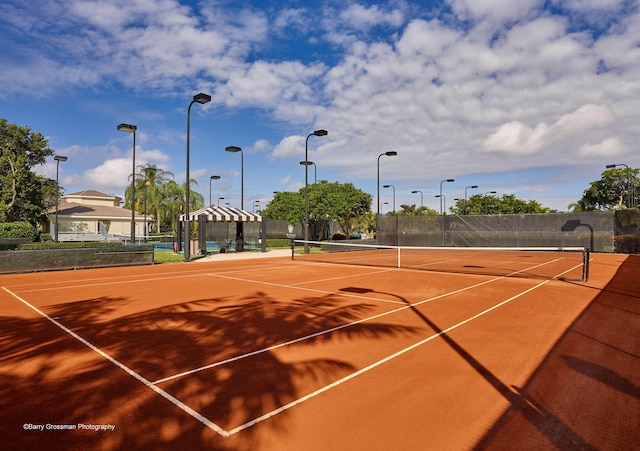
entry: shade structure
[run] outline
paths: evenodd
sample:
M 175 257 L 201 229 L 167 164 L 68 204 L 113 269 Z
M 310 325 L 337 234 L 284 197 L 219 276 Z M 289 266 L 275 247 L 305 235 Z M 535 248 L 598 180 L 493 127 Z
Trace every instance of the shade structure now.
M 240 209 L 231 207 L 218 207 L 210 206 L 189 213 L 189 221 L 197 221 L 202 215 L 206 215 L 206 221 L 215 222 L 261 222 L 262 218 L 260 215 Z M 180 217 L 180 221 L 185 221 L 185 216 L 183 213 Z

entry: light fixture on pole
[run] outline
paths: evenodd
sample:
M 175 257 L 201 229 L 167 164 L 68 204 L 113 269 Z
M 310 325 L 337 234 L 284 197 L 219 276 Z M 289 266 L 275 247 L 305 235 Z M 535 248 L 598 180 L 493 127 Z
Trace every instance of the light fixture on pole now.
M 210 208 L 213 204 L 212 203 L 212 181 L 220 179 L 221 177 L 217 175 L 213 175 L 211 176 L 210 177 Z
M 633 208 L 634 206 L 632 200 L 632 187 L 631 174 L 629 166 L 625 164 L 610 164 L 605 166 L 608 169 L 613 169 L 617 167 L 618 166 L 623 166 L 626 168 L 627 176 L 627 207 L 629 208 Z
M 55 222 L 55 242 L 58 242 L 58 233 L 59 225 L 58 221 L 59 201 L 59 163 L 62 161 L 67 161 L 67 156 L 54 156 L 54 160 L 56 161 L 56 199 Z
M 147 240 L 148 231 L 147 216 L 147 187 L 150 183 L 148 179 L 148 172 L 155 172 L 156 168 L 151 167 L 147 167 L 143 169 L 145 174 L 144 195 L 144 237 L 145 243 Z
M 467 190 L 470 189 L 476 189 L 479 187 L 476 185 L 473 185 L 465 187 L 465 192 L 464 203 L 463 214 L 466 215 L 467 213 Z
M 440 198 L 441 209 L 444 202 L 444 209 L 445 209 L 443 218 L 442 219 L 443 223 L 442 226 L 442 244 L 444 248 L 446 245 L 446 229 L 447 225 L 446 210 L 446 199 L 445 195 L 441 194 L 439 195 L 435 195 L 436 198 Z
M 380 199 L 380 158 L 383 156 L 396 156 L 398 152 L 394 151 L 389 151 L 379 155 L 377 161 L 377 205 L 376 228 L 376 240 L 378 240 L 379 221 L 380 213 L 380 204 L 381 206 Z
M 224 149 L 228 152 L 235 153 L 240 152 L 241 156 L 241 204 L 240 208 L 244 211 L 244 171 L 243 152 L 241 148 L 236 146 L 229 146 Z M 243 252 L 243 222 L 237 222 L 236 227 L 236 252 Z
M 392 188 L 393 196 L 393 210 L 394 214 L 396 213 L 395 200 L 395 186 L 393 185 L 387 184 L 389 185 L 383 185 L 383 188 Z
M 309 252 L 309 246 L 307 242 L 305 242 L 309 240 L 309 219 L 308 184 L 308 168 L 309 164 L 305 164 L 305 202 L 304 241 L 305 239 L 304 250 L 305 254 Z M 305 162 L 309 162 L 308 153 L 308 141 L 311 136 L 316 136 L 320 137 L 328 135 L 327 130 L 322 129 L 318 129 L 311 133 L 306 137 L 305 146 Z
M 488 214 L 488 201 L 486 198 L 487 194 L 497 194 L 497 192 L 495 191 L 489 191 L 485 193 L 484 193 L 483 197 L 485 198 L 485 214 Z
M 244 169 L 243 156 L 243 152 L 241 148 L 236 146 L 229 146 L 225 148 L 225 151 L 229 152 L 234 153 L 240 152 L 241 156 L 241 209 L 244 209 L 243 203 L 244 193 L 243 195 L 244 185 Z
M 133 139 L 132 162 L 133 162 L 132 177 L 131 207 L 132 212 L 131 221 L 131 240 L 132 244 L 135 244 L 135 230 L 136 226 L 135 221 L 135 205 L 136 201 L 135 196 L 135 170 L 136 172 L 135 160 L 136 134 L 137 126 L 129 124 L 122 123 L 117 126 L 117 130 L 130 133 L 133 133 Z
M 187 118 L 187 128 L 186 151 L 186 176 L 185 199 L 185 215 L 184 258 L 185 262 L 190 261 L 190 220 L 189 216 L 190 212 L 190 146 L 190 114 L 191 108 L 194 103 L 205 104 L 211 101 L 211 96 L 204 93 L 199 93 L 194 96 L 188 107 Z
M 310 161 L 301 161 L 299 164 L 303 166 L 309 166 L 313 165 L 314 167 L 314 184 L 317 184 L 317 166 L 314 162 Z
M 440 197 L 440 213 L 442 216 L 443 212 L 443 205 L 442 198 L 443 200 L 442 186 L 444 182 L 452 182 L 456 181 L 453 179 L 445 179 L 440 182 L 440 195 L 435 197 Z
M 423 192 L 419 190 L 413 190 L 411 193 L 413 194 L 420 193 L 421 204 L 420 204 L 422 208 L 424 206 L 423 199 Z

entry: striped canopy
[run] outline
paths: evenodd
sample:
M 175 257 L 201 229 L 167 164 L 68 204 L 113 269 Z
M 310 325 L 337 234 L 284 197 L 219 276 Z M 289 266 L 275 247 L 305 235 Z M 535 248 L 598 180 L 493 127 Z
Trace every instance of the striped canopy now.
M 262 217 L 260 215 L 236 208 L 228 207 L 217 207 L 209 206 L 190 213 L 189 216 L 189 221 L 197 221 L 201 215 L 205 215 L 207 221 L 216 222 L 258 222 L 262 221 Z M 183 213 L 180 217 L 180 221 L 185 221 L 185 216 Z

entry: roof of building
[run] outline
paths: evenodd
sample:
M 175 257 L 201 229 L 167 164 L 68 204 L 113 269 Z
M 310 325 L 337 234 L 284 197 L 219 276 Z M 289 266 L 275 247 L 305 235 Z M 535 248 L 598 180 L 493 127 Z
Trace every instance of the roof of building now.
M 88 189 L 89 190 L 84 190 L 66 194 L 66 195 L 61 197 L 69 196 L 96 197 L 108 198 L 110 199 L 121 198 L 115 195 L 106 193 L 96 190 Z
M 59 204 L 58 211 L 59 216 L 91 217 L 110 218 L 131 218 L 132 210 L 119 207 L 82 204 L 74 202 L 69 202 L 61 199 Z M 55 213 L 55 206 L 48 211 L 51 214 Z M 136 212 L 136 218 L 144 218 L 140 213 Z M 148 219 L 152 217 L 151 215 L 147 215 Z

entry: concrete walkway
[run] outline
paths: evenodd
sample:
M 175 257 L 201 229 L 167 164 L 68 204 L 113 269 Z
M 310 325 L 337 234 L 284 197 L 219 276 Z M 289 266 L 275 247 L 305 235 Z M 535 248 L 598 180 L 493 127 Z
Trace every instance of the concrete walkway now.
M 291 257 L 291 249 L 285 248 L 287 249 L 276 249 L 265 252 L 244 252 L 238 253 L 234 252 L 224 253 L 214 253 L 193 261 L 194 262 L 201 262 L 218 261 L 242 259 L 266 258 L 279 257 Z

